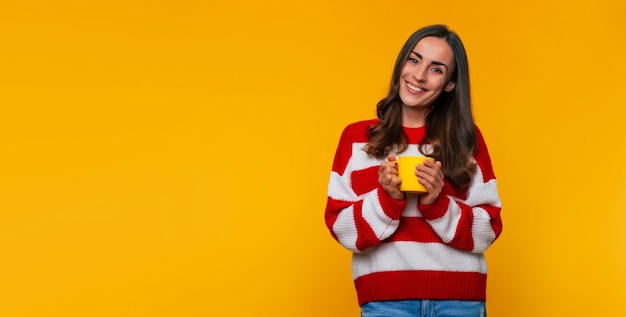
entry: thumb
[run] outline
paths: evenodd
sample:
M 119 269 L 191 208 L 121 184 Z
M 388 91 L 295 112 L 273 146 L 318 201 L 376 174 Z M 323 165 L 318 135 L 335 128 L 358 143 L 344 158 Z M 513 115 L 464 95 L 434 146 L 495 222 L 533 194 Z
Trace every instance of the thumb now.
M 393 154 L 389 154 L 388 157 L 388 159 L 390 162 L 397 161 L 397 160 Z

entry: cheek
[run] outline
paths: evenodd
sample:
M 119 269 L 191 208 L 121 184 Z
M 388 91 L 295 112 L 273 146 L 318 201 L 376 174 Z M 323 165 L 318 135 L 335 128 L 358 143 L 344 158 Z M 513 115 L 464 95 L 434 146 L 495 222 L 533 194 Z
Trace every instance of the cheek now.
M 443 92 L 445 87 L 443 86 L 437 86 L 437 88 L 432 90 L 432 93 L 431 98 L 435 99 L 439 97 Z
M 416 71 L 416 70 L 419 66 L 409 61 L 406 61 L 403 65 L 400 71 L 401 76 L 406 76 L 410 75 L 414 72 Z
M 438 81 L 436 85 L 437 88 L 435 90 L 438 92 L 436 93 L 440 93 L 445 90 L 446 85 L 449 81 L 447 79 L 439 78 L 438 77 Z
M 400 77 L 401 79 L 406 77 L 406 76 L 410 75 L 410 72 L 407 66 L 406 65 L 401 69 L 400 73 Z

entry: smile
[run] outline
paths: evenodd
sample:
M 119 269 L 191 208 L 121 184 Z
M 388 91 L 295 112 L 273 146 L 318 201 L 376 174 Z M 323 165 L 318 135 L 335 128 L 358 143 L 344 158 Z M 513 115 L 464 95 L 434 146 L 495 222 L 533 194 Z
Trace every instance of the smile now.
M 422 92 L 426 91 L 426 90 L 419 87 L 413 85 L 407 82 L 407 84 L 406 82 L 408 89 L 409 87 L 409 90 L 416 92 Z

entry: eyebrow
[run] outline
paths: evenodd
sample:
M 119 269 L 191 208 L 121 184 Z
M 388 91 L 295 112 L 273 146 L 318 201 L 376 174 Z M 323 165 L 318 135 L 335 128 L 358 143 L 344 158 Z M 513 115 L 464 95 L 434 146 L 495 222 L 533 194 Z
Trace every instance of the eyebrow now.
M 441 62 L 437 61 L 432 61 L 431 64 L 438 65 L 446 67 L 446 69 L 449 69 L 449 67 L 445 64 Z M 415 54 L 418 58 L 423 59 L 422 55 L 414 51 L 411 51 L 411 53 Z

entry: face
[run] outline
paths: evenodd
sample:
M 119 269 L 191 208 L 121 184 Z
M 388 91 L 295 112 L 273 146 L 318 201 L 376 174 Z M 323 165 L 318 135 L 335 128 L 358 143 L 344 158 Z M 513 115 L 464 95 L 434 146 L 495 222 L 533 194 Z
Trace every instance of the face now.
M 452 91 L 454 87 L 454 82 L 449 81 L 454 71 L 455 64 L 454 59 L 454 54 L 451 48 L 445 40 L 437 37 L 430 36 L 422 39 L 417 43 L 411 52 L 401 71 L 399 95 L 405 106 L 415 109 L 428 109 L 443 91 Z

